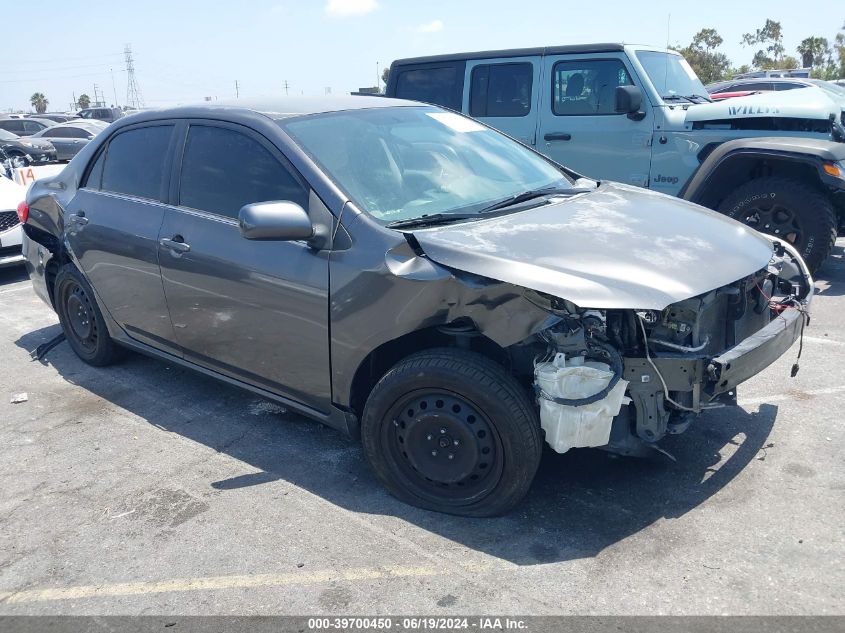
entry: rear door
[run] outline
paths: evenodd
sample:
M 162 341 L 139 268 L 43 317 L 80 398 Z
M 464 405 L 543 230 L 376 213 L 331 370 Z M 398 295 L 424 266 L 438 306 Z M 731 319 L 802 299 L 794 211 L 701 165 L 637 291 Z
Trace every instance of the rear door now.
M 552 55 L 544 58 L 544 84 L 540 99 L 540 112 L 537 148 L 554 160 L 591 178 L 608 179 L 644 187 L 648 185 L 654 117 L 644 89 L 625 58 L 616 53 L 576 55 Z M 624 85 L 638 85 L 643 95 L 642 111 L 645 115 L 639 120 L 615 112 L 615 88 Z
M 539 57 L 519 57 L 515 58 L 475 60 L 467 61 L 464 82 L 465 87 L 462 108 L 463 112 L 529 145 L 535 145 L 536 119 L 539 102 L 541 64 Z
M 132 338 L 172 353 L 178 353 L 163 291 L 158 258 L 158 234 L 166 211 L 162 201 L 167 194 L 175 140 L 175 124 L 154 122 L 125 129 L 112 136 L 89 167 L 79 189 L 65 211 L 67 238 L 78 265 L 93 286 L 105 309 Z
M 160 234 L 160 258 L 166 296 L 177 337 L 187 359 L 214 370 L 282 394 L 326 412 L 330 399 L 328 308 L 328 252 L 314 250 L 303 242 L 252 241 L 241 237 L 237 219 L 240 208 L 249 203 L 287 199 L 309 209 L 310 188 L 279 151 L 266 138 L 247 128 L 228 123 L 193 121 L 188 128 L 171 195 L 174 204 L 168 208 Z

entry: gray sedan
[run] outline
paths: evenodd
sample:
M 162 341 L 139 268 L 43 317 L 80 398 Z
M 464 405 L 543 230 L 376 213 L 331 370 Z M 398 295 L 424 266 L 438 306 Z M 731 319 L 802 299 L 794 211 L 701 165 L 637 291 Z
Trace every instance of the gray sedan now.
M 313 102 L 290 99 L 244 106 L 204 105 L 142 112 L 114 122 L 56 176 L 35 181 L 19 209 L 27 268 L 37 293 L 56 310 L 68 343 L 81 360 L 97 367 L 116 362 L 126 347 L 243 387 L 360 439 L 375 474 L 395 496 L 416 506 L 470 517 L 507 512 L 528 492 L 546 442 L 557 453 L 590 446 L 625 455 L 652 455 L 664 435 L 681 433 L 701 411 L 736 404 L 736 387 L 780 357 L 802 334 L 814 285 L 805 264 L 789 243 L 769 238 L 729 218 L 679 199 L 621 184 L 588 180 L 481 123 L 437 107 L 378 97 L 353 97 Z
M 32 138 L 43 138 L 50 141 L 55 147 L 57 151 L 57 157 L 60 161 L 72 159 L 79 151 L 105 127 L 93 125 L 89 122 L 73 121 L 48 127 L 33 135 Z

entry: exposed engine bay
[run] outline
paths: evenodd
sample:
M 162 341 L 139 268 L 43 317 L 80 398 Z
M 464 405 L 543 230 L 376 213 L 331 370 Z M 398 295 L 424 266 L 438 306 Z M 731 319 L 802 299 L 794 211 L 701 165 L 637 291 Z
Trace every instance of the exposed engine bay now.
M 736 386 L 756 374 L 779 357 L 801 336 L 810 316 L 808 310 L 814 287 L 808 271 L 791 246 L 776 242 L 769 266 L 733 283 L 657 310 L 586 310 L 566 301 L 538 293 L 535 298 L 560 320 L 524 343 L 534 353 L 534 387 L 548 444 L 560 453 L 577 446 L 595 446 L 624 455 L 648 454 L 660 438 L 685 431 L 696 416 L 704 410 L 736 404 Z M 799 371 L 797 361 L 791 375 Z

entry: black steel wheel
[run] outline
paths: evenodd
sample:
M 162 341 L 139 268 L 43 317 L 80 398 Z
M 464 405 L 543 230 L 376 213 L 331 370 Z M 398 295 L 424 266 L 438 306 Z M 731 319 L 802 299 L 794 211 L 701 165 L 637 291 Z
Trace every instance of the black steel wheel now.
M 395 497 L 419 507 L 465 516 L 487 516 L 505 513 L 526 494 L 539 463 L 542 443 L 536 409 L 518 383 L 498 365 L 483 356 L 459 350 L 443 349 L 416 354 L 399 363 L 380 380 L 368 399 L 362 422 L 362 439 L 368 459 L 381 480 Z
M 740 187 L 724 199 L 718 206 L 719 211 L 763 233 L 788 241 L 798 250 L 811 270 L 815 271 L 819 269 L 830 253 L 836 228 L 836 212 L 826 196 L 815 188 L 801 182 L 779 177 L 766 177 L 753 180 Z
M 67 340 L 74 352 L 86 363 L 96 366 L 102 366 L 110 364 L 116 360 L 120 354 L 120 348 L 112 341 L 101 313 L 95 301 L 92 290 L 80 273 L 71 265 L 66 265 L 58 273 L 55 282 L 55 295 L 54 304 Z

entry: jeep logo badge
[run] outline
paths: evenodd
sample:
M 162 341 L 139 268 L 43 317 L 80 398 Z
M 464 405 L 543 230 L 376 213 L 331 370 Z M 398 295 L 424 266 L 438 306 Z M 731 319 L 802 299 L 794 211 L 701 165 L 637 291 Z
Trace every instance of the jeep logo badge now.
M 654 177 L 654 182 L 657 183 L 678 184 L 679 178 L 675 176 L 664 176 L 659 174 Z

